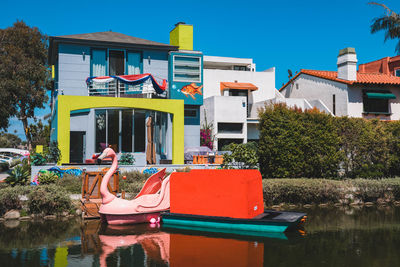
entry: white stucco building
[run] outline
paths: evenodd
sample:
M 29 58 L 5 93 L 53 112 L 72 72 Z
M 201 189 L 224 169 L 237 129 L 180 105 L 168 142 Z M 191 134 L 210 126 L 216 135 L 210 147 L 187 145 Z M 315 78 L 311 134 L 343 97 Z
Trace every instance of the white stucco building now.
M 209 56 L 204 56 L 203 68 L 204 76 L 204 102 L 201 111 L 201 124 L 204 124 L 206 115 L 208 122 L 212 122 L 214 127 L 213 133 L 215 137 L 214 148 L 221 150 L 224 145 L 232 142 L 241 143 L 245 143 L 252 140 L 258 140 L 258 116 L 257 112 L 258 108 L 263 107 L 266 100 L 274 99 L 279 92 L 275 88 L 275 68 L 271 68 L 261 72 L 256 72 L 256 66 L 252 59 Z
M 384 120 L 396 120 L 400 119 L 400 78 L 388 73 L 370 72 L 366 70 L 361 71 L 357 71 L 357 56 L 354 48 L 345 48 L 340 51 L 337 60 L 337 71 L 302 70 L 297 74 L 279 90 L 285 98 L 303 98 L 312 103 L 318 102 L 328 108 L 334 115 L 341 116 L 372 118 L 378 118 Z

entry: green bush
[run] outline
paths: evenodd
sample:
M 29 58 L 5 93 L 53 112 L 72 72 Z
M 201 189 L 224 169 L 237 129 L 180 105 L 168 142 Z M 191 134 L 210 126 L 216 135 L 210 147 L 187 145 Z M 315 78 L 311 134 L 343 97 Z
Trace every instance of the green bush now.
M 335 203 L 339 201 L 343 195 L 342 186 L 345 182 L 341 181 L 322 179 L 310 179 L 305 178 L 301 179 L 263 179 L 264 197 L 265 203 L 268 205 L 274 205 L 282 203 L 298 204 L 325 203 Z
M 317 110 L 308 110 L 303 112 L 299 109 L 288 109 L 285 104 L 267 105 L 264 111 L 259 114 L 260 118 L 259 131 L 260 129 L 259 152 L 259 164 L 263 177 L 277 177 L 281 178 L 294 177 L 337 177 L 341 160 L 343 156 L 339 145 L 341 141 L 336 129 L 333 117 Z
M 314 109 L 305 111 L 297 108 L 287 108 L 285 104 L 267 105 L 264 110 L 259 113 L 260 122 L 259 127 L 260 132 L 259 149 L 259 166 L 264 178 L 270 177 L 285 178 L 295 177 L 338 178 L 383 178 L 400 176 L 400 121 L 389 121 L 369 120 L 361 118 L 334 117 Z
M 138 171 L 132 171 L 128 172 L 125 172 L 120 175 L 120 177 L 126 176 L 126 179 L 120 179 L 120 190 L 123 190 L 131 194 L 135 194 L 139 193 L 139 192 L 143 186 L 146 179 L 150 177 L 152 175 L 148 174 L 144 174 Z
M 29 193 L 28 198 L 27 205 L 30 213 L 47 215 L 60 213 L 65 211 L 69 212 L 72 207 L 72 203 L 67 192 L 61 187 L 54 185 L 45 185 L 43 186 L 37 186 Z
M 58 142 L 54 141 L 52 143 L 51 141 L 49 146 L 45 148 L 45 153 L 47 162 L 56 163 L 58 162 L 61 156 L 61 153 L 58 147 Z
M 4 214 L 6 212 L 14 209 L 18 210 L 22 208 L 22 203 L 19 197 L 21 193 L 18 187 L 9 187 L 0 190 L 0 216 Z
M 133 165 L 135 163 L 135 159 L 133 155 L 131 154 L 133 153 L 122 153 L 122 154 L 119 161 L 118 160 L 119 165 Z
M 13 168 L 13 169 L 9 171 L 8 176 L 5 180 L 6 182 L 12 186 L 21 185 L 28 185 L 30 181 L 30 167 L 27 165 L 18 165 Z
M 41 166 L 45 164 L 46 163 L 46 159 L 45 158 L 42 154 L 38 153 L 32 153 L 34 154 L 30 155 L 31 164 L 34 166 Z
M 54 172 L 48 171 L 43 171 L 45 172 L 40 172 L 38 173 L 38 177 L 39 185 L 47 185 L 56 183 L 59 177 Z
M 82 188 L 82 180 L 81 176 L 70 175 L 70 174 L 65 173 L 62 178 L 57 180 L 56 183 L 56 184 L 66 190 L 68 193 L 77 194 L 81 193 Z
M 228 145 L 223 149 L 231 151 L 231 154 L 224 154 L 224 160 L 222 166 L 224 168 L 229 168 L 250 169 L 254 169 L 258 168 L 257 146 L 252 142 L 245 144 L 238 144 L 232 143 Z
M 292 204 L 310 204 L 333 203 L 341 203 L 350 204 L 356 201 L 361 203 L 370 202 L 378 202 L 380 201 L 391 202 L 400 200 L 400 178 L 394 178 L 377 180 L 363 179 L 351 179 L 339 181 L 337 180 L 299 178 L 297 179 L 263 179 L 264 198 L 266 205 L 275 205 L 283 203 Z

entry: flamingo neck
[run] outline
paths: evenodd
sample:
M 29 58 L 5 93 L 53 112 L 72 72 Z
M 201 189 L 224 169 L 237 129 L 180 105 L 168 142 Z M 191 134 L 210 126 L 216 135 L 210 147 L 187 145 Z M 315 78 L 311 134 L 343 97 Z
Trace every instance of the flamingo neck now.
M 107 186 L 111 177 L 114 173 L 116 170 L 118 166 L 118 160 L 115 154 L 111 156 L 112 158 L 112 164 L 110 168 L 103 177 L 102 182 L 100 187 L 100 191 L 102 198 L 102 203 L 105 204 L 109 203 L 116 197 L 108 191 L 108 186 Z

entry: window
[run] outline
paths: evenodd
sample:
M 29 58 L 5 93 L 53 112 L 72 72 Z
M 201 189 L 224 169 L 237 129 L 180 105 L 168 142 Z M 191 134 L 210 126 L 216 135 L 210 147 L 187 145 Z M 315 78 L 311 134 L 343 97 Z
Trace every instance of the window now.
M 241 123 L 218 123 L 218 133 L 242 133 L 243 124 Z
M 145 123 L 146 115 L 145 111 L 128 109 L 103 109 L 101 110 L 95 110 L 95 146 L 96 152 L 102 152 L 107 146 L 111 145 L 116 152 L 145 152 L 146 136 L 146 127 Z
M 125 68 L 124 61 L 125 63 L 124 56 L 124 51 L 110 50 L 109 53 L 109 75 L 124 75 L 125 71 L 124 72 Z
M 364 97 L 363 100 L 364 112 L 367 113 L 389 113 L 388 103 L 388 99 L 380 99 L 370 98 Z
M 134 151 L 137 152 L 144 152 L 145 150 L 145 143 L 146 137 L 145 139 L 146 129 L 146 125 L 145 121 L 146 117 L 144 111 L 135 111 L 134 116 Z
M 245 66 L 235 66 L 234 65 L 233 70 L 242 71 L 247 71 L 247 67 Z
M 173 58 L 173 81 L 188 82 L 201 82 L 201 57 L 187 56 L 179 56 L 175 55 Z
M 218 139 L 218 151 L 223 151 L 227 149 L 226 146 L 232 143 L 241 144 L 243 143 L 243 139 Z
M 193 108 L 185 108 L 184 111 L 184 117 L 197 118 L 197 109 Z
M 334 93 L 333 96 L 333 100 L 332 98 L 333 104 L 332 111 L 335 116 L 336 114 L 336 97 Z
M 395 76 L 400 77 L 400 69 L 396 69 L 395 72 Z

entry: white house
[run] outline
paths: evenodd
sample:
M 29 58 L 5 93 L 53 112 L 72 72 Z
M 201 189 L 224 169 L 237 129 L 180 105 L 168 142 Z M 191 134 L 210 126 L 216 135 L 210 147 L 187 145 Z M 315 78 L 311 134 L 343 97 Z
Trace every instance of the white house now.
M 215 138 L 214 147 L 221 151 L 223 146 L 232 142 L 239 143 L 244 143 L 251 141 L 258 140 L 258 118 L 257 109 L 264 106 L 266 100 L 274 99 L 279 92 L 275 89 L 275 68 L 271 68 L 261 72 L 256 72 L 256 66 L 252 59 L 209 56 L 204 56 L 203 61 L 204 83 L 204 102 L 201 111 L 201 126 L 205 121 L 212 122 L 214 127 L 213 132 Z
M 314 103 L 318 102 L 328 108 L 334 115 L 341 116 L 359 117 L 368 118 L 378 118 L 384 120 L 396 120 L 400 119 L 400 78 L 390 73 L 370 72 L 366 70 L 361 71 L 357 71 L 357 56 L 354 48 L 345 48 L 340 51 L 337 60 L 337 71 L 302 70 L 285 84 L 279 91 L 287 98 L 304 98 L 310 103 Z

